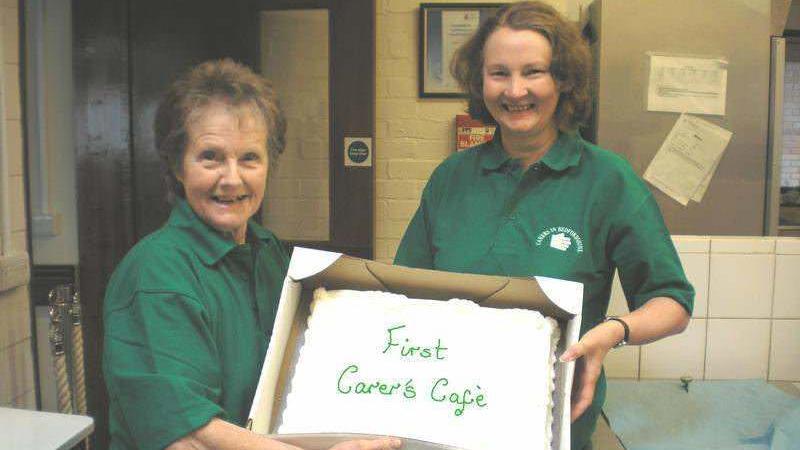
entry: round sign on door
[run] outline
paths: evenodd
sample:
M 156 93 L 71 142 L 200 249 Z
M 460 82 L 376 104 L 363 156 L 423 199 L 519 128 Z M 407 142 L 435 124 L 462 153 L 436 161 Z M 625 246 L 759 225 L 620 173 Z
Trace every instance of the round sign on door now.
M 372 138 L 368 137 L 345 137 L 344 142 L 344 161 L 346 167 L 372 167 Z

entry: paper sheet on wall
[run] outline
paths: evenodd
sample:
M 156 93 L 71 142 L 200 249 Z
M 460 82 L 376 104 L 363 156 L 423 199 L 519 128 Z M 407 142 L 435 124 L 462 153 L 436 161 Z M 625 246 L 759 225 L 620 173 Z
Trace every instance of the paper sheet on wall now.
M 478 28 L 480 24 L 480 12 L 477 10 L 444 10 L 442 13 L 442 35 L 441 86 L 450 89 L 458 89 L 458 82 L 451 76 L 449 69 L 449 64 L 456 52 L 473 34 Z
M 732 136 L 731 132 L 698 117 L 682 114 L 679 118 L 645 172 L 643 178 L 686 207 L 690 200 L 697 202 L 701 201 L 710 183 L 711 179 Z
M 727 61 L 720 58 L 684 57 L 650 54 L 650 67 L 647 98 L 647 111 L 654 111 L 678 112 L 713 115 L 724 115 L 726 106 L 727 68 Z

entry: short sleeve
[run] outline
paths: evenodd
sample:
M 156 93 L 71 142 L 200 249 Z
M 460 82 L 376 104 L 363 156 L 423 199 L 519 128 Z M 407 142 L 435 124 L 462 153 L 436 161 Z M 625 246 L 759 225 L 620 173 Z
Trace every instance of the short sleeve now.
M 215 346 L 206 311 L 198 301 L 180 294 L 157 292 L 138 292 L 126 306 L 106 313 L 104 363 L 104 370 L 109 394 L 119 406 L 120 419 L 127 427 L 138 448 L 145 450 L 163 448 L 207 423 L 214 417 L 225 413 L 219 405 L 221 393 L 221 375 L 218 351 Z
M 632 209 L 616 216 L 612 225 L 608 242 L 611 259 L 617 268 L 621 282 L 630 310 L 634 310 L 654 297 L 669 297 L 681 304 L 691 316 L 693 308 L 694 290 L 688 281 L 658 206 L 649 191 Z
M 434 255 L 432 243 L 431 226 L 431 181 L 429 181 L 423 192 L 421 201 L 419 206 L 411 220 L 406 230 L 399 246 L 394 260 L 394 264 L 410 267 L 432 269 L 434 266 Z

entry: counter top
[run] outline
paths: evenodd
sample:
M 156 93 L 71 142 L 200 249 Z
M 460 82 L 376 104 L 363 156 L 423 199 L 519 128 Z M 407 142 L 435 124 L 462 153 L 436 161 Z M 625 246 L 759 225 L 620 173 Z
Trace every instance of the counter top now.
M 52 450 L 68 450 L 90 434 L 94 428 L 94 422 L 92 418 L 86 416 L 61 414 L 30 410 L 6 408 L 0 407 L 0 422 L 4 431 L 0 435 L 0 449 Z
M 796 417 L 800 412 L 800 400 L 795 392 L 798 388 L 787 383 L 768 383 L 763 380 L 700 380 L 692 382 L 686 387 L 676 380 L 609 380 L 604 411 L 614 432 L 627 449 L 706 448 L 747 449 L 794 448 L 800 433 Z M 793 442 L 788 448 L 784 445 L 788 442 Z

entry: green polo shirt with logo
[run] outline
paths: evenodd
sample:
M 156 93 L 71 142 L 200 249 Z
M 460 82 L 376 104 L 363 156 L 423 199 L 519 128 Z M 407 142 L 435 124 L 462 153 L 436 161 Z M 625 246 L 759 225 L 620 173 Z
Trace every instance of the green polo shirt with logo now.
M 106 292 L 104 311 L 105 340 L 103 358 L 104 373 L 110 400 L 111 449 L 161 449 L 217 417 L 238 425 L 246 421 L 271 333 L 288 261 L 284 248 L 273 234 L 252 221 L 248 225 L 247 244 L 237 245 L 203 222 L 184 201 L 179 201 L 165 226 L 142 240 L 129 252 L 114 272 Z
M 583 140 L 576 135 L 563 133 L 542 159 L 525 170 L 504 152 L 499 131 L 492 141 L 452 155 L 437 167 L 423 191 L 421 202 L 407 229 L 396 255 L 395 264 L 457 272 L 527 277 L 538 275 L 580 282 L 584 285 L 581 335 L 605 319 L 614 271 L 617 270 L 631 311 L 654 297 L 671 297 L 692 313 L 694 290 L 687 280 L 657 204 L 648 189 L 623 158 Z M 605 379 L 603 375 L 599 381 L 593 405 L 572 427 L 572 449 L 582 449 L 588 442 L 605 397 Z

